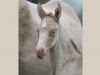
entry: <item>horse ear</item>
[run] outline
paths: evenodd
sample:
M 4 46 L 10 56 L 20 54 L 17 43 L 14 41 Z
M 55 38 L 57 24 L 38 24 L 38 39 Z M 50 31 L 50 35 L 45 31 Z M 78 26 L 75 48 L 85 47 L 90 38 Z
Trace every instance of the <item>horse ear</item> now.
M 61 5 L 59 3 L 58 6 L 55 10 L 55 15 L 54 16 L 56 21 L 59 21 L 59 19 L 61 15 L 61 10 L 62 12 Z
M 42 20 L 45 16 L 46 16 L 46 14 L 41 5 L 40 6 L 40 2 L 37 7 L 38 14 Z

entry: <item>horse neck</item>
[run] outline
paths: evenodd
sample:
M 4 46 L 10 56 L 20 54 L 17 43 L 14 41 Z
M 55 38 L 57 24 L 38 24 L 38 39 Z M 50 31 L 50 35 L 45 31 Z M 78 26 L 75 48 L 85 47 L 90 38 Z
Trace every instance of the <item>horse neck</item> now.
M 52 71 L 52 75 L 59 75 L 57 74 L 56 74 L 59 68 L 59 71 L 61 69 L 62 59 L 62 51 L 60 45 L 57 45 L 57 46 L 51 49 L 50 52 L 51 65 Z
M 65 40 L 63 40 L 65 39 L 61 37 L 63 37 L 63 33 L 62 29 L 60 29 L 61 28 L 63 27 L 59 27 L 59 32 L 58 31 L 57 38 L 56 37 L 57 41 L 54 47 L 50 50 L 51 64 L 52 68 L 52 72 L 53 74 L 51 75 L 61 75 L 61 68 L 62 70 L 61 66 L 62 67 L 63 56 L 62 51 L 63 53 L 63 47 L 62 46 Z

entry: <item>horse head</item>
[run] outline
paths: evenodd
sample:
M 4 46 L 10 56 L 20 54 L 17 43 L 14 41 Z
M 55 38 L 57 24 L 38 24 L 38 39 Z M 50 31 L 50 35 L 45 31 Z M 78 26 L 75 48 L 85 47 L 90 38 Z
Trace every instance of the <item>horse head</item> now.
M 38 42 L 36 48 L 36 54 L 38 58 L 43 58 L 44 56 L 47 52 L 49 50 L 54 46 L 57 40 L 57 35 L 59 28 L 59 19 L 61 15 L 61 7 L 59 3 L 58 6 L 55 10 L 55 14 L 50 13 L 52 12 L 48 13 L 45 12 L 40 4 L 38 4 L 37 11 L 38 9 L 38 14 L 41 19 L 41 21 L 39 29 L 37 30 L 39 39 L 38 38 Z

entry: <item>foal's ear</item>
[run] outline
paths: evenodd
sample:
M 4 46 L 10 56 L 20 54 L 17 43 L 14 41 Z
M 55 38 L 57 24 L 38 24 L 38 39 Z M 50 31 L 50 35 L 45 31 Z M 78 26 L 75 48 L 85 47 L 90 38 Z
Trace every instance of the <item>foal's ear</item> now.
M 56 21 L 59 21 L 59 19 L 61 15 L 61 10 L 62 12 L 61 5 L 59 3 L 58 6 L 55 10 L 55 15 L 54 16 Z
M 40 6 L 40 2 L 37 7 L 38 14 L 42 20 L 45 16 L 46 16 L 46 14 L 41 5 Z

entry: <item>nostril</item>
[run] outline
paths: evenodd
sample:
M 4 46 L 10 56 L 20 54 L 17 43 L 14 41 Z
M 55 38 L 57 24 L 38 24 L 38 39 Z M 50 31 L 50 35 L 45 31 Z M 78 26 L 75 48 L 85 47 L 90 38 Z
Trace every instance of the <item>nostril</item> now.
M 36 49 L 36 53 L 37 57 L 42 58 L 44 55 L 44 49 L 42 48 L 38 48 L 40 49 Z
M 41 48 L 41 51 L 44 52 L 44 50 L 45 49 Z

